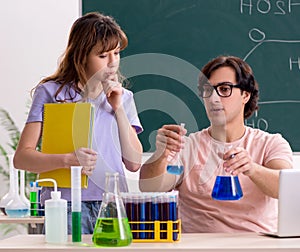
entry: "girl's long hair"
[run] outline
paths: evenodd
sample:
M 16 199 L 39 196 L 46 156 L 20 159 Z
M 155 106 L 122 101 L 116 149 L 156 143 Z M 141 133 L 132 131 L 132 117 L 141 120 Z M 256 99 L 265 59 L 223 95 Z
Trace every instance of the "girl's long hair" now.
M 100 50 L 99 54 L 115 49 L 119 44 L 122 51 L 128 44 L 128 40 L 126 35 L 120 27 L 112 17 L 101 14 L 97 12 L 91 12 L 77 19 L 72 26 L 69 37 L 67 48 L 61 58 L 58 68 L 55 73 L 41 80 L 38 85 L 41 85 L 49 81 L 54 81 L 60 85 L 60 86 L 55 94 L 55 98 L 58 102 L 57 96 L 66 85 L 71 85 L 78 94 L 81 91 L 78 86 L 78 82 L 84 87 L 88 81 L 86 76 L 85 69 L 87 62 L 87 57 L 95 45 L 99 46 Z M 70 96 L 72 101 L 74 97 Z

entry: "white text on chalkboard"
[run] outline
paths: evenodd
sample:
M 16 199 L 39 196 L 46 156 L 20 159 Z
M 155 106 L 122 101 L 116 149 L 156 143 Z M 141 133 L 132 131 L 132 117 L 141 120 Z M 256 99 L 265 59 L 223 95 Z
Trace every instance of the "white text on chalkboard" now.
M 277 0 L 273 1 L 269 0 L 240 0 L 240 12 L 243 14 L 247 14 L 251 15 L 257 13 L 265 15 L 268 14 L 281 15 L 285 15 L 291 13 L 298 7 L 298 10 L 300 10 L 300 1 L 298 0 Z

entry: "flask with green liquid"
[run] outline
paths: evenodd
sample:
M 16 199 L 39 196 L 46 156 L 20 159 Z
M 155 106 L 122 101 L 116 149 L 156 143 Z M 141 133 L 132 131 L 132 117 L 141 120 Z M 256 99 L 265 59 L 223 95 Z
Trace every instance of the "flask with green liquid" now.
M 96 224 L 94 230 L 92 240 L 95 246 L 101 246 L 114 247 L 125 246 L 131 244 L 132 240 L 132 235 L 128 220 L 119 189 L 119 173 L 106 173 L 106 187 L 103 197 L 98 216 Z

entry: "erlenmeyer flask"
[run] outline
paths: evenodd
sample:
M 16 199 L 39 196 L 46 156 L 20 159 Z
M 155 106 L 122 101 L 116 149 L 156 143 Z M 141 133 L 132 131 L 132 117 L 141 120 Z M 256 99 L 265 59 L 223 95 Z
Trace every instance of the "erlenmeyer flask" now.
M 167 171 L 168 173 L 176 175 L 180 175 L 183 172 L 184 168 L 184 167 L 180 159 L 180 152 L 177 153 L 173 152 L 168 156 L 168 160 Z M 185 125 L 186 124 L 182 123 L 180 125 L 183 131 Z
M 168 161 L 167 170 L 168 173 L 176 175 L 180 175 L 183 172 L 184 168 L 184 167 L 180 159 L 179 153 L 171 153 L 175 155 L 174 156 L 173 158 L 170 154 L 168 157 Z
M 122 199 L 120 195 L 119 186 L 119 173 L 106 173 L 106 185 L 105 190 L 99 212 L 96 224 L 94 230 L 92 240 L 95 246 L 111 246 L 115 247 L 124 246 L 131 244 L 132 240 L 132 235 L 123 203 Z
M 222 172 L 222 174 L 217 176 L 215 182 L 212 192 L 212 198 L 216 200 L 238 200 L 242 198 L 243 197 L 243 193 L 239 181 L 238 176 L 234 176 L 226 173 L 223 167 L 223 165 L 224 159 L 220 164 L 220 168 Z M 230 158 L 231 158 L 235 157 L 232 154 Z M 231 148 L 230 146 L 229 149 Z

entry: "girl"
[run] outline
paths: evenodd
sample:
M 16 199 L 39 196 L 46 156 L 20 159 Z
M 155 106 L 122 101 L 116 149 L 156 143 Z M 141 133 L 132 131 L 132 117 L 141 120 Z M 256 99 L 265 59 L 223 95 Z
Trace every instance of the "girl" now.
M 38 173 L 53 170 L 59 167 L 68 168 L 79 165 L 83 166 L 82 173 L 89 176 L 88 189 L 82 189 L 82 234 L 89 234 L 93 232 L 105 185 L 105 172 L 120 172 L 120 191 L 128 191 L 122 164 L 130 171 L 135 172 L 140 168 L 142 153 L 142 146 L 136 134 L 142 132 L 142 127 L 138 118 L 132 92 L 123 88 L 120 82 L 121 77 L 118 71 L 120 59 L 120 51 L 126 47 L 128 42 L 126 35 L 112 17 L 107 16 L 97 13 L 89 13 L 76 20 L 71 29 L 67 47 L 56 72 L 52 75 L 42 80 L 35 89 L 32 105 L 14 157 L 14 164 L 16 168 Z M 95 107 L 93 142 L 93 148 L 79 148 L 74 153 L 58 154 L 45 154 L 36 150 L 42 132 L 43 122 L 43 105 L 47 103 L 68 102 L 79 102 L 85 101 L 93 103 Z M 71 193 L 69 188 L 59 188 L 64 199 L 68 200 L 68 232 L 71 233 Z M 42 202 L 50 197 L 51 188 L 43 188 Z

